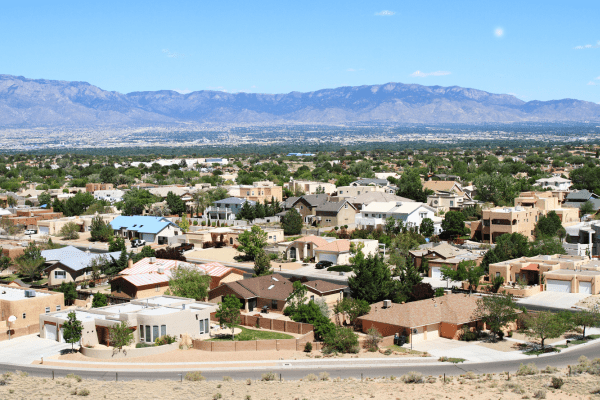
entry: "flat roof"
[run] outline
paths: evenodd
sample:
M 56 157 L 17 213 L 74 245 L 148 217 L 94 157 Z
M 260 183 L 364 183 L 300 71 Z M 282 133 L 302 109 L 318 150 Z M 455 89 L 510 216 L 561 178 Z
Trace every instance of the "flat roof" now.
M 578 275 L 591 276 L 595 276 L 600 275 L 600 271 L 594 271 L 566 270 L 560 269 L 562 270 L 556 270 L 548 271 L 547 274 L 568 275 Z
M 164 296 L 156 296 L 158 297 L 154 297 L 140 300 L 138 301 L 145 301 L 149 304 L 159 305 L 162 306 L 166 306 L 184 302 L 189 302 L 190 299 L 184 298 L 175 298 Z
M 175 313 L 182 311 L 182 309 L 176 308 L 159 307 L 157 308 L 148 308 L 138 312 L 138 314 L 149 315 L 163 315 Z
M 54 317 L 60 318 L 66 320 L 68 319 L 68 314 L 75 311 L 76 319 L 83 322 L 98 319 L 105 319 L 105 315 L 101 314 L 91 313 L 86 311 L 78 310 L 67 310 L 51 315 Z
M 145 308 L 146 307 L 141 305 L 128 303 L 125 303 L 121 304 L 117 304 L 101 308 L 98 310 L 111 312 L 114 313 L 127 313 L 136 312 Z
M 28 289 L 16 288 L 5 286 L 0 286 L 0 300 L 11 301 L 15 301 L 19 300 L 28 299 L 28 297 L 25 297 L 25 290 L 34 290 L 32 289 Z M 38 291 L 34 291 L 36 292 L 36 297 L 41 297 L 48 296 L 51 294 Z

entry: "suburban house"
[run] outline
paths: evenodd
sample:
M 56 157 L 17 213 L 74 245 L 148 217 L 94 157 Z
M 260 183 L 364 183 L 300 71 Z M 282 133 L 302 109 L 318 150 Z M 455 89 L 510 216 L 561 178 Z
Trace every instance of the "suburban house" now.
M 298 198 L 289 199 L 283 206 L 287 209 L 295 208 L 303 218 L 305 223 L 315 225 L 319 224 L 320 226 L 327 227 L 350 225 L 354 225 L 357 210 L 352 204 L 345 200 L 339 201 L 329 201 L 327 194 L 318 194 L 314 195 L 305 195 Z
M 92 277 L 92 270 L 91 265 L 93 260 L 104 258 L 110 259 L 111 256 L 116 259 L 120 256 L 121 252 L 101 253 L 103 254 L 85 252 L 72 246 L 67 246 L 62 248 L 41 251 L 41 255 L 45 258 L 47 266 L 44 270 L 48 275 L 48 286 L 54 286 L 59 285 L 64 282 L 78 282 L 90 280 Z
M 600 209 L 600 197 L 594 193 L 588 191 L 584 189 L 585 190 L 580 190 L 571 192 L 567 194 L 564 205 L 567 207 L 571 207 L 579 209 L 581 205 L 587 201 L 591 202 L 594 210 Z
M 145 216 L 119 216 L 110 222 L 116 236 L 131 240 L 131 239 L 138 238 L 145 240 L 147 244 L 155 243 L 160 245 L 163 244 L 169 244 L 176 241 L 175 237 L 182 234 L 181 228 L 176 224 L 165 217 Z
M 238 197 L 262 203 L 266 200 L 270 202 L 273 198 L 281 203 L 282 199 L 283 188 L 269 181 L 258 181 L 260 182 L 255 182 L 251 185 L 239 185 L 227 187 L 229 195 L 233 197 Z
M 317 194 L 322 193 L 332 195 L 336 190 L 336 185 L 331 183 L 325 182 L 320 182 L 299 180 L 295 180 L 291 179 L 290 182 L 284 183 L 283 187 L 289 189 L 292 193 L 301 192 L 308 195 L 313 194 Z
M 250 312 L 261 309 L 266 306 L 271 311 L 282 312 L 286 305 L 286 301 L 293 290 L 293 286 L 292 282 L 278 274 L 268 275 L 225 283 L 210 292 L 209 297 L 209 301 L 218 302 L 226 295 L 233 295 L 241 300 L 245 311 Z M 316 280 L 303 283 L 308 289 L 308 301 L 322 298 L 330 305 L 343 298 L 343 292 L 348 286 L 337 285 L 320 280 Z
M 419 227 L 423 219 L 428 218 L 434 222 L 434 233 L 437 234 L 441 233 L 441 225 L 442 219 L 435 216 L 435 210 L 431 207 L 423 203 L 410 201 L 411 202 L 373 202 L 363 208 L 356 220 L 356 226 L 365 229 L 375 229 L 380 226 L 385 226 L 387 217 L 391 217 L 402 222 L 406 227 Z
M 102 190 L 113 190 L 115 186 L 111 183 L 89 183 L 87 184 L 86 185 L 86 192 L 90 193 L 94 193 L 95 191 Z
M 394 194 L 380 191 L 369 191 L 353 197 L 346 197 L 345 199 L 352 204 L 360 212 L 365 206 L 370 204 L 374 202 L 409 202 L 413 200 L 398 196 Z M 336 198 L 332 198 L 333 201 Z
M 0 341 L 9 339 L 9 329 L 11 338 L 37 333 L 39 332 L 39 315 L 59 311 L 64 308 L 64 294 L 59 292 L 53 292 L 45 290 L 36 290 L 25 288 L 16 287 L 12 285 L 0 285 Z M 7 321 L 12 315 L 17 319 L 13 322 Z
M 127 321 L 133 332 L 135 342 L 141 342 L 154 343 L 160 336 L 169 335 L 178 337 L 186 333 L 193 338 L 201 339 L 210 337 L 210 314 L 216 311 L 217 304 L 198 302 L 193 299 L 170 296 L 158 296 L 139 300 L 134 300 L 128 303 L 113 305 L 99 308 L 66 310 L 39 315 L 38 326 L 40 337 L 65 343 L 62 327 L 68 319 L 68 312 L 75 311 L 76 319 L 82 322 L 83 328 L 80 346 L 110 345 L 109 328 L 118 324 L 122 321 Z
M 213 202 L 213 206 L 208 207 L 204 212 L 204 213 L 209 220 L 235 220 L 238 214 L 242 208 L 245 203 L 249 203 L 250 206 L 253 206 L 257 203 L 254 201 L 248 200 L 241 198 L 234 197 L 230 197 L 225 199 Z
M 545 189 L 548 188 L 553 190 L 568 191 L 572 184 L 571 180 L 563 178 L 559 176 L 554 176 L 550 178 L 544 178 L 536 180 L 534 186 L 539 186 Z
M 336 265 L 345 265 L 350 264 L 350 258 L 352 255 L 350 248 L 351 244 L 357 246 L 361 243 L 363 247 L 362 252 L 366 255 L 376 255 L 379 251 L 379 244 L 377 240 L 363 239 L 355 239 L 351 240 L 343 239 L 337 239 L 326 237 L 310 236 L 306 236 L 291 242 L 279 243 L 279 253 L 285 252 L 287 258 L 302 260 L 306 258 L 313 260 L 316 262 L 323 261 L 329 261 Z
M 117 189 L 115 190 L 100 190 L 94 191 L 93 195 L 96 200 L 101 200 L 106 201 L 112 204 L 118 202 L 122 201 L 122 198 L 125 192 L 121 190 Z
M 511 283 L 521 280 L 528 285 L 537 286 L 548 291 L 570 293 L 581 293 L 593 295 L 600 294 L 600 261 L 583 256 L 556 254 L 558 255 L 542 255 L 534 257 L 526 257 L 490 264 L 489 269 L 490 277 L 503 277 L 505 282 Z
M 578 208 L 569 207 L 565 208 L 562 207 L 559 196 L 555 196 L 553 192 L 522 192 L 519 197 L 515 198 L 514 205 L 516 206 L 536 208 L 540 210 L 541 214 L 546 215 L 551 211 L 554 211 L 559 217 L 564 227 L 578 223 L 580 221 Z
M 431 180 L 423 182 L 423 189 L 427 189 L 433 191 L 434 193 L 441 192 L 456 193 L 464 196 L 464 192 L 460 183 L 455 181 L 441 180 Z
M 515 207 L 498 207 L 490 209 L 483 209 L 482 218 L 480 221 L 472 221 L 470 225 L 471 231 L 471 237 L 478 236 L 484 241 L 490 243 L 495 243 L 497 237 L 506 233 L 519 233 L 531 240 L 534 238 L 534 228 L 542 212 L 537 208 L 517 206 Z
M 371 305 L 371 311 L 367 314 L 358 318 L 362 331 L 366 333 L 370 328 L 374 327 L 384 336 L 398 335 L 407 337 L 409 342 L 414 343 L 441 337 L 452 339 L 458 339 L 461 331 L 465 325 L 471 328 L 484 325 L 475 315 L 479 296 L 462 294 L 448 294 L 444 296 L 401 304 L 392 303 L 389 299 Z
M 485 253 L 484 251 L 473 251 L 456 247 L 447 243 L 441 243 L 436 246 L 420 250 L 413 250 L 409 252 L 416 268 L 422 268 L 423 260 L 427 260 L 428 268 L 428 276 L 437 279 L 442 279 L 441 266 L 449 267 L 456 270 L 460 262 L 465 261 L 473 261 L 479 266 Z
M 563 244 L 563 247 L 569 255 L 575 255 L 592 257 L 600 255 L 600 221 L 594 220 L 590 221 L 585 221 L 565 228 L 567 235 L 566 240 Z
M 385 185 L 384 186 L 378 185 L 361 186 L 359 185 L 351 185 L 347 186 L 341 186 L 337 188 L 337 198 L 345 198 L 347 199 L 352 198 L 369 193 L 381 193 L 390 194 L 394 195 L 396 192 L 395 188 Z
M 91 230 L 92 221 L 95 217 L 99 217 L 106 223 L 108 223 L 118 216 L 118 214 L 100 214 L 96 215 L 76 216 L 55 219 L 43 220 L 38 222 L 38 230 L 41 235 L 52 235 L 56 236 L 59 235 L 60 231 L 65 224 L 73 223 L 79 226 L 79 232 L 87 232 Z
M 226 227 L 220 227 L 210 228 L 186 233 L 184 242 L 193 244 L 199 248 L 203 247 L 205 243 L 214 242 L 221 242 L 226 246 L 230 246 L 239 245 L 238 239 L 239 235 L 246 231 L 251 229 L 251 226 L 230 226 Z M 282 228 L 274 227 L 266 227 L 261 229 L 267 233 L 267 243 L 274 244 L 284 240 L 284 232 Z

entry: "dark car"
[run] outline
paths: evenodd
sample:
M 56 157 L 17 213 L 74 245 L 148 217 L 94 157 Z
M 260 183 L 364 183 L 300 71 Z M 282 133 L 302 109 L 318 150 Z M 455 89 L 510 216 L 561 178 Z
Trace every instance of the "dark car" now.
M 315 265 L 316 269 L 320 269 L 327 268 L 333 265 L 333 263 L 329 261 L 320 261 Z
M 183 243 L 178 247 L 177 248 L 180 254 L 182 254 L 187 251 L 193 250 L 194 248 L 194 244 L 192 243 Z

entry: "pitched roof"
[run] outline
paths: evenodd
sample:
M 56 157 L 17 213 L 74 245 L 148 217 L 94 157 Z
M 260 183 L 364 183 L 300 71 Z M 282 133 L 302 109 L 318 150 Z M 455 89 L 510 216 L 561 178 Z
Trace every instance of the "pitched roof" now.
M 146 257 L 129 267 L 121 271 L 118 275 L 134 275 L 150 273 L 158 271 L 158 268 L 161 268 L 165 271 L 178 267 L 179 261 L 175 260 L 163 259 L 156 259 L 155 262 L 151 262 L 151 257 Z
M 274 275 L 269 275 L 241 280 L 225 284 L 244 298 L 252 298 L 257 297 L 278 300 L 285 300 L 293 290 L 293 285 L 289 280 L 278 274 L 272 274 Z M 240 287 L 245 290 L 239 290 Z
M 362 212 L 388 213 L 405 214 L 407 215 L 410 214 L 419 208 L 423 207 L 431 211 L 434 211 L 434 209 L 424 203 L 417 202 L 413 201 L 405 202 L 395 202 L 373 202 L 368 205 L 362 208 Z
M 129 282 L 136 287 L 147 286 L 147 285 L 168 284 L 170 278 L 170 274 L 144 273 L 144 274 L 128 275 L 122 276 L 118 276 L 112 280 L 122 279 Z
M 367 205 L 373 202 L 409 202 L 413 200 L 399 196 L 394 195 L 394 194 L 377 191 L 370 191 L 354 197 L 347 198 L 348 201 L 355 204 L 363 204 Z
M 319 246 L 314 250 L 317 251 L 324 251 L 337 252 L 339 253 L 344 252 L 348 252 L 350 249 L 350 241 L 346 239 L 339 239 L 321 246 Z
M 323 204 L 328 201 L 328 196 L 325 194 L 316 194 L 314 195 L 305 195 L 301 196 L 298 200 L 303 199 L 312 207 L 319 206 Z
M 350 205 L 354 210 L 356 208 L 350 203 L 344 200 L 345 201 L 336 202 L 332 202 L 328 201 L 317 206 L 316 211 L 319 212 L 339 212 L 339 211 L 346 203 Z
M 243 271 L 233 268 L 225 266 L 218 262 L 212 262 L 210 263 L 197 265 L 195 266 L 205 271 L 208 276 L 215 277 L 222 277 L 230 273 L 235 273 L 243 276 Z
M 115 259 L 120 256 L 121 252 L 101 253 L 92 253 L 80 252 L 82 253 L 75 256 L 60 258 L 58 262 L 49 267 L 44 270 L 49 271 L 53 269 L 58 263 L 65 267 L 74 271 L 80 271 L 85 269 L 89 267 L 91 262 L 95 259 L 102 257 L 114 257 Z
M 344 285 L 333 284 L 335 283 L 328 282 L 321 280 L 314 280 L 303 283 L 311 290 L 317 292 L 321 294 L 339 291 L 343 290 L 348 287 Z
M 163 217 L 147 216 L 119 216 L 110 222 L 110 224 L 114 230 L 118 230 L 124 228 L 130 231 L 136 231 L 142 233 L 150 233 L 157 234 L 170 225 L 178 227 L 176 224 Z
M 434 181 L 430 180 L 423 183 L 423 188 L 433 190 L 434 192 L 443 191 L 450 191 L 456 186 L 458 191 L 460 191 L 460 185 L 455 181 Z
M 573 200 L 585 200 L 583 201 L 590 199 L 594 194 L 589 191 L 585 189 L 581 190 L 575 191 L 569 193 L 566 197 L 566 201 Z
M 364 316 L 360 317 L 361 320 L 379 322 L 385 323 L 407 328 L 414 328 L 437 323 L 444 322 L 454 324 L 462 324 L 476 320 L 474 313 L 477 307 L 477 296 L 470 296 L 462 294 L 451 294 L 441 297 L 400 304 L 393 303 L 390 308 L 383 308 L 383 302 L 376 303 L 371 305 L 371 311 Z
M 65 247 L 55 249 L 45 250 L 41 250 L 41 256 L 45 258 L 47 262 L 48 261 L 59 261 L 63 259 L 81 256 L 87 253 L 73 246 L 70 245 Z
M 224 199 L 213 202 L 213 204 L 219 205 L 220 204 L 237 204 L 242 205 L 246 202 L 253 206 L 257 203 L 253 201 L 235 197 L 230 197 L 225 199 Z
M 443 243 L 436 246 L 428 249 L 428 253 L 435 253 L 439 254 L 442 258 L 446 259 L 451 258 L 464 253 L 468 253 L 468 250 L 461 249 L 453 246 L 447 243 Z
M 390 184 L 390 182 L 386 179 L 365 178 L 361 178 L 363 179 L 358 179 L 358 180 L 351 183 L 351 185 L 356 186 L 368 185 L 373 184 L 382 186 L 386 186 Z
M 299 242 L 297 243 L 312 243 L 319 247 L 327 245 L 329 242 L 325 239 L 321 237 L 320 237 L 312 235 L 308 236 L 302 237 L 291 243 Z

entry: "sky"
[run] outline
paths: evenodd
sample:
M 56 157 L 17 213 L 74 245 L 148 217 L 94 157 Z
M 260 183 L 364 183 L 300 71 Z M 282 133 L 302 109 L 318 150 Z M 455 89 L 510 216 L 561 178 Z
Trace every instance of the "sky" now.
M 133 1 L 52 1 L 0 1 L 0 73 L 25 77 L 88 82 L 103 89 L 125 93 L 137 91 L 176 90 L 183 93 L 200 90 L 269 93 L 305 92 L 328 88 L 397 82 L 474 88 L 494 93 L 510 93 L 525 101 L 570 98 L 600 102 L 600 1 L 536 1 L 532 0 L 474 1 L 247 1 Z

